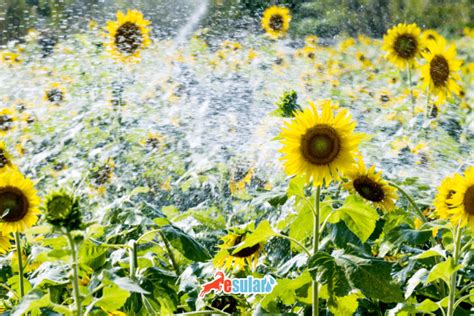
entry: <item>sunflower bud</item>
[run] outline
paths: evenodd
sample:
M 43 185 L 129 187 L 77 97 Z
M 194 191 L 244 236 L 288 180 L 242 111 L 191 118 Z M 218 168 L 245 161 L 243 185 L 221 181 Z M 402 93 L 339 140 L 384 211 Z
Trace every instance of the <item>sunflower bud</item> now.
M 283 117 L 287 118 L 294 117 L 296 111 L 302 111 L 301 107 L 297 104 L 297 95 L 296 91 L 292 90 L 286 92 L 281 96 L 279 102 L 278 100 L 277 105 L 279 109 L 279 114 Z
M 79 200 L 72 195 L 61 190 L 61 191 L 50 194 L 46 199 L 44 210 L 45 215 L 48 222 L 54 226 L 71 230 L 76 230 L 82 228 L 82 217 L 79 206 Z

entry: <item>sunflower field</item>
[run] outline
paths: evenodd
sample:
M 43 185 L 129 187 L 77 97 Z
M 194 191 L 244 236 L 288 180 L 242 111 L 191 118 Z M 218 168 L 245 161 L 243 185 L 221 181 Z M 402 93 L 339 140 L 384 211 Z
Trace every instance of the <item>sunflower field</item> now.
M 136 8 L 119 11 L 108 21 L 89 20 L 82 31 L 52 40 L 43 32 L 31 28 L 21 40 L 7 42 L 0 54 L 0 315 L 321 315 L 474 315 L 474 29 L 467 27 L 449 35 L 409 22 L 390 25 L 382 38 L 342 35 L 329 38 L 291 36 L 292 14 L 290 6 L 269 6 L 260 13 L 258 31 L 249 31 L 239 38 L 209 37 L 209 30 L 198 25 L 207 11 L 204 4 L 192 15 L 173 39 L 157 36 L 160 25 Z

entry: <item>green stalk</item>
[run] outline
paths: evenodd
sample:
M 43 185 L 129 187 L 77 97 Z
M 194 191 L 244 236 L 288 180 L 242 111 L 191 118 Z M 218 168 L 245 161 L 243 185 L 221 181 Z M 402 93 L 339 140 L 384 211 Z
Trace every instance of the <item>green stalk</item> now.
M 159 233 L 165 245 L 167 251 L 170 258 L 171 263 L 176 274 L 178 276 L 181 274 L 180 271 L 179 267 L 176 261 L 175 257 L 173 253 L 170 245 L 169 242 L 164 234 L 160 231 Z
M 21 297 L 22 299 L 25 294 L 24 279 L 24 274 L 22 252 L 20 234 L 19 232 L 15 232 L 15 239 L 17 251 L 18 260 L 18 264 L 20 289 L 20 299 Z
M 129 256 L 130 274 L 130 278 L 133 280 L 137 279 L 136 278 L 136 272 L 138 265 L 137 246 L 137 245 L 136 241 L 132 240 L 130 241 Z
M 319 224 L 320 206 L 320 193 L 322 187 L 318 186 L 315 192 L 315 199 L 316 211 L 314 215 L 313 240 L 313 254 L 317 254 L 319 247 L 319 228 L 320 222 Z M 318 287 L 319 285 L 317 281 L 312 281 L 313 294 L 313 303 L 312 316 L 319 316 L 319 306 Z
M 413 198 L 402 188 L 396 184 L 392 182 L 389 182 L 389 186 L 390 185 L 396 188 L 409 202 L 412 206 L 415 211 L 417 215 L 422 221 L 424 223 L 428 222 L 427 221 L 427 220 L 423 213 L 420 209 L 416 204 Z
M 449 284 L 449 298 L 447 312 L 447 316 L 453 316 L 456 308 L 455 302 L 456 296 L 457 270 L 451 276 Z M 457 265 L 459 259 L 461 242 L 461 233 L 460 224 L 458 224 L 455 230 L 455 235 L 453 255 L 454 265 Z
M 415 101 L 413 93 L 412 82 L 411 68 L 408 62 L 407 65 L 407 71 L 409 82 L 409 86 L 410 94 L 412 105 L 412 114 L 414 117 L 415 113 Z
M 77 256 L 75 244 L 73 236 L 72 236 L 70 231 L 66 231 L 66 236 L 69 242 L 72 258 L 73 280 L 72 279 L 73 287 L 73 292 L 74 298 L 76 305 L 76 314 L 79 316 L 83 315 L 82 314 L 81 299 L 79 287 L 79 273 Z

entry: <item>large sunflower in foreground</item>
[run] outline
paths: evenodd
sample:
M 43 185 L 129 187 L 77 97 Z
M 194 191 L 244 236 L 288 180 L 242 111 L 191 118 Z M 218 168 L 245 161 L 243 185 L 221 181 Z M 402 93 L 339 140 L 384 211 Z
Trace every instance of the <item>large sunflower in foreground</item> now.
M 223 244 L 219 246 L 220 248 L 213 261 L 214 265 L 219 268 L 223 268 L 226 270 L 242 270 L 247 266 L 252 269 L 256 267 L 260 255 L 264 248 L 264 243 L 259 243 L 251 247 L 244 248 L 236 253 L 232 254 L 233 250 L 242 242 L 244 241 L 248 234 L 252 233 L 253 227 L 250 227 L 246 229 L 235 229 L 229 232 L 226 236 L 222 237 Z
M 354 132 L 356 125 L 346 109 L 338 109 L 333 113 L 331 101 L 323 101 L 322 110 L 320 114 L 313 102 L 305 110 L 297 112 L 292 120 L 287 122 L 280 133 L 280 141 L 284 146 L 279 150 L 284 154 L 280 159 L 284 161 L 285 172 L 289 175 L 305 175 L 308 183 L 311 179 L 314 185 L 328 184 L 333 180 L 339 180 L 339 173 L 343 173 L 351 168 L 354 161 L 354 156 L 358 150 L 358 146 L 364 134 Z
M 387 211 L 393 211 L 397 197 L 396 189 L 388 184 L 382 177 L 382 172 L 375 172 L 375 166 L 371 166 L 368 170 L 361 158 L 359 159 L 358 164 L 352 169 L 346 173 L 350 181 L 344 185 L 345 188 L 356 193 L 373 204 L 375 206 Z
M 451 199 L 447 201 L 451 203 L 452 207 L 447 209 L 447 213 L 450 219 L 453 224 L 457 224 L 459 223 L 463 226 L 469 224 L 474 234 L 474 166 L 470 166 L 466 171 L 463 177 L 459 177 L 452 187 L 454 192 Z
M 421 31 L 416 24 L 403 24 L 401 23 L 390 29 L 384 37 L 383 42 L 382 49 L 387 52 L 386 57 L 387 59 L 400 68 L 405 68 L 408 64 L 411 68 L 415 63 L 415 59 L 420 55 L 422 47 L 421 39 L 420 35 Z
M 35 224 L 37 220 L 39 212 L 38 207 L 40 203 L 39 197 L 37 195 L 32 181 L 26 178 L 17 170 L 10 168 L 4 172 L 0 173 L 0 230 L 4 236 L 12 232 L 22 232 Z
M 424 58 L 426 59 L 427 63 L 421 67 L 424 87 L 428 87 L 433 94 L 437 96 L 439 102 L 444 102 L 448 96 L 449 97 L 452 92 L 458 96 L 462 88 L 455 82 L 462 80 L 457 72 L 461 67 L 462 62 L 456 59 L 456 47 L 453 45 L 449 47 L 446 47 L 446 42 L 442 37 L 437 41 L 430 41 L 427 46 L 427 50 L 423 54 Z
M 451 200 L 455 192 L 454 187 L 457 182 L 462 181 L 462 177 L 460 174 L 456 174 L 450 177 L 446 177 L 441 183 L 437 190 L 438 192 L 434 200 L 434 204 L 437 214 L 442 218 L 449 218 L 449 213 L 453 207 Z
M 291 19 L 290 12 L 288 8 L 277 6 L 273 6 L 268 8 L 264 11 L 263 16 L 261 21 L 262 27 L 268 35 L 274 38 L 284 37 L 288 31 Z
M 117 21 L 107 21 L 107 28 L 109 39 L 107 47 L 114 57 L 122 61 L 136 61 L 140 55 L 140 51 L 150 45 L 151 41 L 149 35 L 150 30 L 149 26 L 152 22 L 145 20 L 142 13 L 136 10 L 129 10 L 125 16 L 120 10 L 117 14 Z

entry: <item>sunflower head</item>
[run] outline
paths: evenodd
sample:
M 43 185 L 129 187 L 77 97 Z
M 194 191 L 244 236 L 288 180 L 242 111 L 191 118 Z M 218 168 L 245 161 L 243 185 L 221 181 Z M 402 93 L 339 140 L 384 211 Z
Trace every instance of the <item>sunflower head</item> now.
M 462 62 L 456 59 L 456 50 L 455 46 L 446 47 L 446 42 L 442 37 L 437 41 L 430 41 L 427 46 L 427 50 L 423 53 L 426 63 L 421 68 L 423 80 L 423 86 L 429 88 L 433 94 L 438 97 L 438 103 L 443 102 L 453 93 L 459 96 L 461 89 L 457 83 L 461 78 L 457 72 L 461 67 Z
M 7 235 L 12 232 L 22 232 L 24 231 L 36 223 L 39 213 L 38 206 L 40 202 L 33 184 L 32 181 L 26 178 L 16 169 L 7 168 L 9 169 L 0 174 L 0 230 L 3 234 Z
M 54 226 L 60 228 L 64 228 L 70 231 L 80 229 L 82 225 L 82 215 L 79 206 L 79 199 L 73 195 L 61 190 L 62 191 L 55 192 L 46 197 L 43 209 L 47 221 Z
M 450 201 L 455 193 L 454 187 L 457 182 L 462 180 L 462 176 L 459 174 L 454 174 L 453 176 L 447 177 L 443 180 L 438 188 L 438 192 L 434 200 L 434 204 L 437 214 L 442 218 L 449 218 L 449 212 L 453 205 Z
M 256 267 L 259 257 L 265 246 L 263 242 L 254 245 L 250 247 L 244 248 L 235 253 L 232 252 L 240 243 L 244 241 L 247 237 L 254 229 L 253 224 L 244 229 L 235 228 L 230 231 L 226 236 L 222 237 L 223 244 L 219 246 L 220 248 L 213 261 L 215 266 L 219 268 L 223 268 L 227 270 L 242 270 L 249 266 L 252 269 Z
M 474 166 L 470 166 L 465 172 L 464 176 L 456 176 L 452 189 L 455 191 L 451 194 L 451 198 L 446 200 L 449 206 L 440 213 L 440 216 L 444 216 L 448 215 L 453 224 L 469 225 L 474 233 Z
M 351 168 L 354 161 L 354 156 L 358 150 L 358 145 L 362 139 L 362 135 L 354 132 L 356 125 L 346 109 L 340 109 L 329 101 L 323 101 L 321 114 L 312 102 L 309 107 L 296 113 L 295 118 L 286 123 L 280 134 L 280 140 L 283 146 L 280 151 L 284 154 L 281 158 L 284 162 L 285 170 L 288 175 L 305 175 L 308 182 L 312 180 L 314 185 L 328 184 L 333 180 L 339 180 L 339 174 Z M 331 108 L 336 107 L 336 112 Z
M 9 108 L 5 108 L 0 110 L 0 135 L 4 135 L 15 128 L 14 122 L 16 121 L 16 117 L 14 116 L 14 112 L 10 109 Z
M 263 28 L 267 34 L 273 38 L 280 38 L 285 36 L 289 28 L 291 17 L 289 9 L 285 7 L 273 6 L 268 8 L 264 11 L 261 23 Z
M 434 30 L 429 29 L 422 32 L 421 37 L 424 44 L 426 45 L 431 41 L 438 42 L 443 38 L 439 33 Z M 426 49 L 426 46 L 425 47 Z
M 391 211 L 394 209 L 397 198 L 396 190 L 387 183 L 382 177 L 381 172 L 375 172 L 375 165 L 367 169 L 362 159 L 359 159 L 357 164 L 346 174 L 350 181 L 344 185 L 345 188 L 357 194 L 375 206 L 380 208 L 385 211 Z
M 149 36 L 150 30 L 150 21 L 144 19 L 143 14 L 136 10 L 129 10 L 125 16 L 120 10 L 117 14 L 117 21 L 108 21 L 107 28 L 109 40 L 107 45 L 108 49 L 114 57 L 121 61 L 137 61 L 140 55 L 140 51 L 150 45 L 151 41 Z
M 13 168 L 14 166 L 12 162 L 12 159 L 10 155 L 7 150 L 4 142 L 0 142 L 0 172 L 7 170 L 7 168 Z
M 65 89 L 58 83 L 53 83 L 49 88 L 45 90 L 44 95 L 44 100 L 49 102 L 53 104 L 58 104 L 62 103 L 65 99 Z
M 390 29 L 384 37 L 382 49 L 387 52 L 386 57 L 397 66 L 403 69 L 408 65 L 412 67 L 415 63 L 415 58 L 419 56 L 423 46 L 421 36 L 420 38 L 421 31 L 416 24 L 398 24 L 398 25 Z
M 283 93 L 279 100 L 276 104 L 278 106 L 278 110 L 277 111 L 279 115 L 283 117 L 288 118 L 294 117 L 296 112 L 301 110 L 300 104 L 299 106 L 297 102 L 298 95 L 297 97 L 297 92 L 293 90 L 291 90 Z

